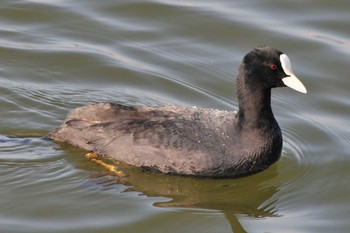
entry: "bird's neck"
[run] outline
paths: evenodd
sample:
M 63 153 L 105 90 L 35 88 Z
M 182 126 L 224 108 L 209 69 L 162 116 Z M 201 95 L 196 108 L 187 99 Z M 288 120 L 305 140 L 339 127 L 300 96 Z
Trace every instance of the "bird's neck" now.
M 244 128 L 268 128 L 272 124 L 277 124 L 272 112 L 271 105 L 271 89 L 256 89 L 254 90 L 246 88 L 244 91 L 239 91 L 238 94 L 239 109 L 238 114 L 238 121 L 240 126 Z

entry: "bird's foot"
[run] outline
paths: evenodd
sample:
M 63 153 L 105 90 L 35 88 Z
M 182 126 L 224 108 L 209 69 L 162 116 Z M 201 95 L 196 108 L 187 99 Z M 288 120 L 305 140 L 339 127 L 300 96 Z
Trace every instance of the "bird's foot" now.
M 99 157 L 100 157 L 99 155 L 93 152 L 88 152 L 90 153 L 85 154 L 85 158 L 86 158 L 91 161 L 105 168 L 110 172 L 115 175 L 122 178 L 128 176 L 122 171 L 120 169 L 119 171 L 117 166 L 108 164 L 100 159 Z

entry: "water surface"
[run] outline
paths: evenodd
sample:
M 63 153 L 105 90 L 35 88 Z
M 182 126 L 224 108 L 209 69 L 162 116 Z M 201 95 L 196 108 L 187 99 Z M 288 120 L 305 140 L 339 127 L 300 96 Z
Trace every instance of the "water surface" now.
M 348 232 L 350 228 L 349 218 L 350 198 L 350 127 L 348 123 L 350 104 L 349 60 L 350 16 L 348 12 L 350 3 L 346 1 L 227 1 L 165 1 L 111 1 L 20 0 L 16 1 L 2 1 L 0 8 L 0 105 L 1 109 L 0 128 L 0 232 L 7 232 L 197 232 Z M 85 151 L 69 146 L 48 141 L 44 136 L 63 121 L 70 109 L 93 102 L 108 101 L 139 106 L 173 104 L 236 110 L 235 77 L 239 63 L 246 52 L 258 45 L 269 45 L 280 49 L 290 57 L 295 72 L 308 89 L 308 94 L 304 95 L 285 88 L 273 90 L 272 108 L 284 134 L 284 146 L 281 160 L 262 173 L 240 179 L 217 180 L 180 177 L 149 173 L 127 166 L 121 167 L 129 176 L 121 180 L 84 158 Z

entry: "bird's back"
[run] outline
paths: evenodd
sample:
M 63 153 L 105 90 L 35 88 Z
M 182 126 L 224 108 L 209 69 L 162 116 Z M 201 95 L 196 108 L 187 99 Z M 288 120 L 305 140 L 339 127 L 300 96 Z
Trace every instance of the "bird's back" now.
M 138 108 L 108 103 L 99 103 L 78 108 L 72 111 L 62 125 L 50 133 L 49 137 L 58 141 L 66 142 L 84 149 L 93 151 L 127 163 L 133 165 L 162 172 L 186 175 L 219 176 L 225 172 L 226 167 L 224 163 L 229 155 L 233 153 L 232 145 L 235 139 L 233 130 L 236 122 L 235 113 L 224 111 L 191 107 L 166 106 L 157 108 L 151 107 Z M 237 155 L 237 160 L 241 159 Z

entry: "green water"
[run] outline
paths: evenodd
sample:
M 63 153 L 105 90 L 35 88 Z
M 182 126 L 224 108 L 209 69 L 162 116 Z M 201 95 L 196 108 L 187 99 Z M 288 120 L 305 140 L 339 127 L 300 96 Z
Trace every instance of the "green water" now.
M 350 104 L 349 83 L 350 27 L 349 1 L 212 1 L 110 1 L 21 0 L 0 2 L 0 232 L 116 232 L 120 233 L 137 232 L 202 232 L 348 232 L 350 228 L 349 218 L 350 198 L 350 127 L 348 123 Z M 61 123 L 70 109 L 93 102 L 107 101 L 133 105 L 161 105 L 168 104 L 197 106 L 231 110 L 236 110 L 235 81 L 238 66 L 245 53 L 255 46 L 264 44 L 278 48 L 288 55 L 292 62 L 294 71 L 308 89 L 308 94 L 304 95 L 285 88 L 273 90 L 272 108 L 284 135 L 284 145 L 282 159 L 264 172 L 241 179 L 216 180 L 180 177 L 149 173 L 130 167 L 122 168 L 129 176 L 123 179 L 117 179 L 102 168 L 84 158 L 85 151 L 69 146 L 48 141 L 43 136 Z

